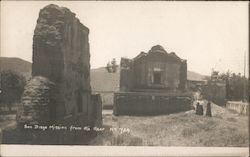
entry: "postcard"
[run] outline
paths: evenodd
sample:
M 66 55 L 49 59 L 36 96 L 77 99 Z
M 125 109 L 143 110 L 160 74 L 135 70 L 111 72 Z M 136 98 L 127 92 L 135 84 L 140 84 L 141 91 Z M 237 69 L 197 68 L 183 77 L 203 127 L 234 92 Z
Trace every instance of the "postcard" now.
M 249 156 L 249 151 L 249 42 L 249 2 L 184 2 L 162 1 L 1 1 L 1 40 L 0 63 L 0 155 L 5 156 Z

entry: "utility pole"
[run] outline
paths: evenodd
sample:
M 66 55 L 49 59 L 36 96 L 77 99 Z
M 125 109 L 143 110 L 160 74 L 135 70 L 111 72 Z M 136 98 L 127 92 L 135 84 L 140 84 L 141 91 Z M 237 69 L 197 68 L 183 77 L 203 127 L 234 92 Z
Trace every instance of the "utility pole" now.
M 246 87 L 244 86 L 246 86 L 245 82 L 246 82 L 245 72 L 246 66 L 246 51 L 244 54 L 244 71 L 243 84 L 243 102 L 247 101 L 246 100 L 246 92 L 245 91 Z

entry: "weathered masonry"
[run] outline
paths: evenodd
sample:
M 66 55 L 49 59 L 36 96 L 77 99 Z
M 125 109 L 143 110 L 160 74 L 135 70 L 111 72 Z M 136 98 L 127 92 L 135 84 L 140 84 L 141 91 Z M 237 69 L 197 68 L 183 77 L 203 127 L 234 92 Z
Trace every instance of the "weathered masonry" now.
M 89 62 L 90 58 L 88 37 L 89 29 L 80 22 L 71 11 L 66 8 L 62 8 L 55 5 L 49 5 L 40 11 L 38 20 L 37 21 L 37 25 L 34 32 L 33 43 L 33 53 L 32 76 L 42 76 L 47 78 L 56 84 L 58 92 L 57 104 L 55 107 L 55 112 L 53 113 L 56 119 L 60 119 L 67 115 L 71 115 L 78 114 L 87 116 L 91 105 L 91 92 L 89 72 L 90 72 L 90 64 Z
M 187 76 L 187 64 L 186 60 L 181 59 L 173 52 L 167 53 L 162 46 L 158 45 L 152 47 L 148 53 L 142 52 L 137 56 L 133 59 L 121 58 L 120 85 L 120 92 L 115 93 L 114 102 L 114 114 L 118 115 L 121 114 L 157 114 L 170 113 L 188 110 L 190 109 L 191 98 L 190 94 L 186 92 Z
M 17 122 L 22 139 L 16 142 L 24 143 L 39 144 L 85 144 L 90 138 L 94 136 L 94 132 L 78 131 L 69 131 L 70 126 L 81 127 L 89 126 L 90 128 L 97 125 L 100 126 L 102 122 L 101 111 L 101 102 L 100 95 L 92 95 L 90 83 L 90 62 L 89 41 L 88 37 L 89 33 L 89 29 L 81 23 L 69 9 L 51 4 L 40 10 L 39 16 L 33 38 L 33 51 L 32 78 L 26 86 L 22 99 L 22 103 L 17 114 Z M 48 126 L 52 125 L 59 126 L 67 126 L 68 130 L 63 129 L 59 131 L 36 131 L 22 128 L 24 124 L 31 125 L 39 125 Z M 12 140 L 5 140 L 9 142 Z

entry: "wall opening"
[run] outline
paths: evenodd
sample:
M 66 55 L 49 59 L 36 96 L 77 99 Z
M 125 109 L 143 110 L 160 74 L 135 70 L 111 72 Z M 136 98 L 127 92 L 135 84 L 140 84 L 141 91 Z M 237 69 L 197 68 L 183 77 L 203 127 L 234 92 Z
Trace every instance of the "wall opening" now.
M 161 72 L 159 71 L 154 71 L 153 76 L 153 84 L 161 84 Z

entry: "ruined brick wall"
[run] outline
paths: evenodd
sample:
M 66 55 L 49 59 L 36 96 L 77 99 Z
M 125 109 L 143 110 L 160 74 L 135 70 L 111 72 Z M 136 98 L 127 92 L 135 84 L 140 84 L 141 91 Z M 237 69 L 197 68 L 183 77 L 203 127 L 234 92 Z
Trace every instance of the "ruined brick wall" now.
M 29 81 L 25 87 L 21 102 L 22 106 L 17 110 L 17 122 L 23 124 L 23 123 L 31 125 L 39 124 L 43 124 L 45 125 L 49 124 L 54 123 L 56 119 L 55 118 L 56 114 L 54 113 L 56 104 L 55 103 L 56 96 L 57 90 L 56 92 L 55 84 L 47 79 L 47 78 L 39 76 L 34 77 L 31 81 Z
M 33 42 L 33 53 L 32 76 L 43 76 L 56 83 L 57 84 L 60 97 L 60 102 L 56 109 L 59 116 L 63 117 L 67 115 L 73 115 L 78 113 L 87 114 L 89 109 L 88 105 L 90 102 L 91 91 L 89 74 L 90 70 L 90 58 L 88 37 L 89 29 L 82 24 L 69 9 L 63 7 L 59 7 L 55 5 L 49 5 L 40 10 L 39 16 L 34 33 Z
M 21 104 L 18 108 L 17 117 L 17 127 L 11 132 L 5 130 L 4 139 L 4 143 L 47 144 L 68 144 L 85 143 L 96 134 L 92 132 L 56 131 L 37 131 L 24 129 L 24 124 L 31 125 L 49 125 L 54 124 L 68 127 L 72 125 L 80 127 L 88 126 L 92 126 L 96 124 L 100 125 L 102 120 L 100 117 L 101 111 L 101 102 L 99 97 L 91 97 L 90 76 L 90 58 L 88 37 L 89 31 L 75 16 L 69 9 L 55 5 L 49 5 L 40 10 L 33 38 L 33 51 L 32 78 L 26 85 Z
M 187 65 L 186 61 L 179 58 L 174 52 L 168 53 L 159 45 L 157 45 L 152 47 L 148 53 L 142 52 L 132 60 L 130 61 L 132 66 L 129 68 L 123 68 L 125 64 L 126 60 L 122 58 L 121 60 L 120 87 L 121 91 L 138 91 L 138 89 L 154 89 L 173 90 L 171 91 L 178 90 L 183 90 L 186 88 L 187 76 Z M 160 76 L 160 81 L 156 83 L 154 80 L 156 75 L 158 75 L 154 73 L 158 73 Z
M 182 67 L 182 63 L 180 62 L 169 61 L 162 57 L 162 54 L 152 54 L 148 56 L 139 60 L 139 59 L 135 61 L 134 66 L 134 70 L 135 88 L 150 88 L 155 89 L 153 88 L 164 89 L 168 89 L 172 90 L 178 88 L 181 82 L 181 74 L 183 70 L 181 69 Z M 154 84 L 154 76 L 153 76 L 155 71 L 157 71 L 161 73 L 161 77 L 160 84 Z M 183 77 L 185 77 L 184 74 Z
M 130 60 L 122 58 L 121 61 L 120 84 L 120 92 L 116 92 L 114 95 L 114 105 L 113 110 L 115 115 L 135 115 L 164 114 L 185 111 L 191 109 L 191 95 L 189 94 L 185 95 L 186 91 L 185 91 L 187 79 L 187 65 L 186 60 L 181 59 L 173 52 L 167 53 L 162 46 L 156 45 L 151 48 L 148 53 L 142 52 L 134 58 Z
M 148 68 L 148 74 L 147 78 L 148 86 L 152 88 L 164 88 L 172 90 L 177 89 L 178 86 L 180 82 L 179 74 L 180 72 L 180 64 L 168 62 L 151 62 L 153 63 L 149 63 Z M 153 82 L 153 74 L 155 70 L 155 69 L 159 69 L 161 72 L 162 77 L 161 81 L 161 85 L 155 85 Z

